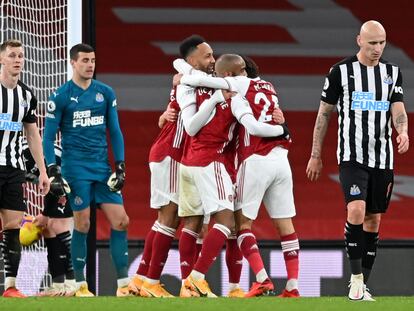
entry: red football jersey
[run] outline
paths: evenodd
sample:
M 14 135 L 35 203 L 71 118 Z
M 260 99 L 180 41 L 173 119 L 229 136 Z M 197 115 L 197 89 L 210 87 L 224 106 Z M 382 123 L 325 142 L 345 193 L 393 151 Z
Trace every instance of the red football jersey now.
M 169 105 L 174 109 L 179 112 L 178 118 L 176 122 L 166 122 L 152 146 L 149 155 L 149 162 L 161 162 L 165 157 L 169 156 L 177 162 L 181 162 L 183 151 L 184 145 L 187 135 L 184 129 L 183 122 L 182 123 L 180 108 L 177 102 L 176 97 L 176 86 L 171 91 L 170 96 L 170 100 Z
M 260 122 L 265 122 L 271 124 L 276 124 L 272 119 L 272 114 L 275 108 L 278 107 L 278 101 L 277 94 L 272 84 L 259 78 L 254 79 L 250 79 L 243 77 L 234 78 L 239 90 L 243 90 L 245 97 L 250 104 L 254 117 Z M 253 154 L 266 155 L 276 146 L 282 146 L 288 149 L 292 141 L 281 138 L 273 137 L 259 137 L 250 135 L 243 126 L 239 126 L 239 138 L 238 159 L 240 163 Z
M 235 147 L 234 143 L 230 143 L 233 139 L 235 131 L 237 125 L 237 121 L 232 112 L 230 99 L 228 101 L 217 104 L 212 113 L 212 116 L 207 123 L 195 136 L 186 138 L 183 155 L 181 163 L 187 166 L 206 166 L 215 161 L 223 163 L 231 176 L 235 171 Z M 196 88 L 196 102 L 198 106 L 211 97 L 215 90 L 206 88 Z

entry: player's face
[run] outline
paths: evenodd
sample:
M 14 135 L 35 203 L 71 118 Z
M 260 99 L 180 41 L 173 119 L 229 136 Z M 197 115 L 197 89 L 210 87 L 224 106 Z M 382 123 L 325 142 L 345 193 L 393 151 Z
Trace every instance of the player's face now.
M 219 70 L 221 69 L 217 68 L 216 69 L 215 75 L 218 77 L 226 77 L 233 76 L 231 77 L 240 76 L 247 76 L 245 63 L 243 59 L 239 59 L 241 60 L 239 61 L 234 62 L 231 66 L 225 69 Z M 220 67 L 222 66 L 218 66 L 216 67 Z
M 361 56 L 369 63 L 373 65 L 377 64 L 383 53 L 386 43 L 386 36 L 384 32 L 378 31 L 374 31 L 370 32 L 365 32 L 358 36 L 358 44 L 360 47 Z
M 16 76 L 20 75 L 24 65 L 24 54 L 23 47 L 12 47 L 8 46 L 5 51 L 3 51 L 0 55 L 1 62 L 2 68 L 7 74 L 12 76 Z
M 93 52 L 87 53 L 83 52 L 79 52 L 77 60 L 73 60 L 71 61 L 74 73 L 75 74 L 76 74 L 81 78 L 87 80 L 92 79 L 93 77 L 94 72 L 95 68 L 95 53 Z
M 205 72 L 209 74 L 211 74 L 214 72 L 214 68 L 215 60 L 213 55 L 213 51 L 209 45 L 209 44 L 205 43 L 202 43 L 197 46 L 197 50 L 195 50 L 189 58 L 189 62 L 194 68 Z

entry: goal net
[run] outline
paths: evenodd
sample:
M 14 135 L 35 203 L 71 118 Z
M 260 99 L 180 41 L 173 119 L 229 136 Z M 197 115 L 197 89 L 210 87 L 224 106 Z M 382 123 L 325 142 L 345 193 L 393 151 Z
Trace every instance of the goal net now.
M 68 34 L 73 33 L 70 25 L 73 15 L 73 4 L 79 5 L 82 0 L 0 0 L 1 42 L 10 39 L 17 39 L 23 42 L 25 53 L 25 64 L 21 80 L 33 90 L 38 100 L 38 126 L 43 133 L 45 111 L 50 94 L 66 81 L 68 76 L 68 47 L 72 46 L 73 40 Z M 46 250 L 43 239 L 32 246 L 23 248 L 21 261 L 17 279 L 17 286 L 24 293 L 30 295 L 35 294 L 44 287 L 50 286 L 50 276 L 47 272 L 47 263 Z M 32 215 L 36 215 L 43 210 L 43 198 L 35 185 L 28 182 L 26 188 L 27 212 Z M 0 273 L 0 283 L 4 283 L 3 273 Z M 0 269 L 4 268 L 1 259 Z M 82 34 L 78 34 L 79 39 Z

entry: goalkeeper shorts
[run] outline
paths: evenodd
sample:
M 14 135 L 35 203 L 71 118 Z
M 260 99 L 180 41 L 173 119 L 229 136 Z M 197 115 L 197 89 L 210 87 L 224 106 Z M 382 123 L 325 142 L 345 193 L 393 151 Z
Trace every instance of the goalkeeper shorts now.
M 108 203 L 115 204 L 123 205 L 123 200 L 122 196 L 120 192 L 112 192 L 109 188 L 106 182 L 85 180 L 74 180 L 69 183 L 72 192 L 68 196 L 70 205 L 73 211 L 80 211 L 90 206 L 91 202 L 98 204 Z

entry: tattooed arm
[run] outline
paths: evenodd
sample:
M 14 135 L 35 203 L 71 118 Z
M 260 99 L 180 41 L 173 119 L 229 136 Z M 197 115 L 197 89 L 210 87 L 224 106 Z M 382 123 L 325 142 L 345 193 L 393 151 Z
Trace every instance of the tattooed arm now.
M 405 110 L 404 103 L 400 101 L 401 102 L 396 102 L 392 103 L 391 108 L 391 112 L 392 116 L 393 124 L 398 134 L 396 139 L 398 146 L 398 153 L 402 154 L 408 151 L 409 147 L 408 126 L 408 118 Z
M 323 101 L 321 101 L 313 133 L 313 140 L 311 156 L 308 163 L 306 171 L 307 177 L 312 181 L 316 181 L 318 178 L 322 170 L 322 158 L 321 158 L 323 142 L 328 128 L 328 126 L 332 111 L 335 109 L 335 106 L 327 103 Z

